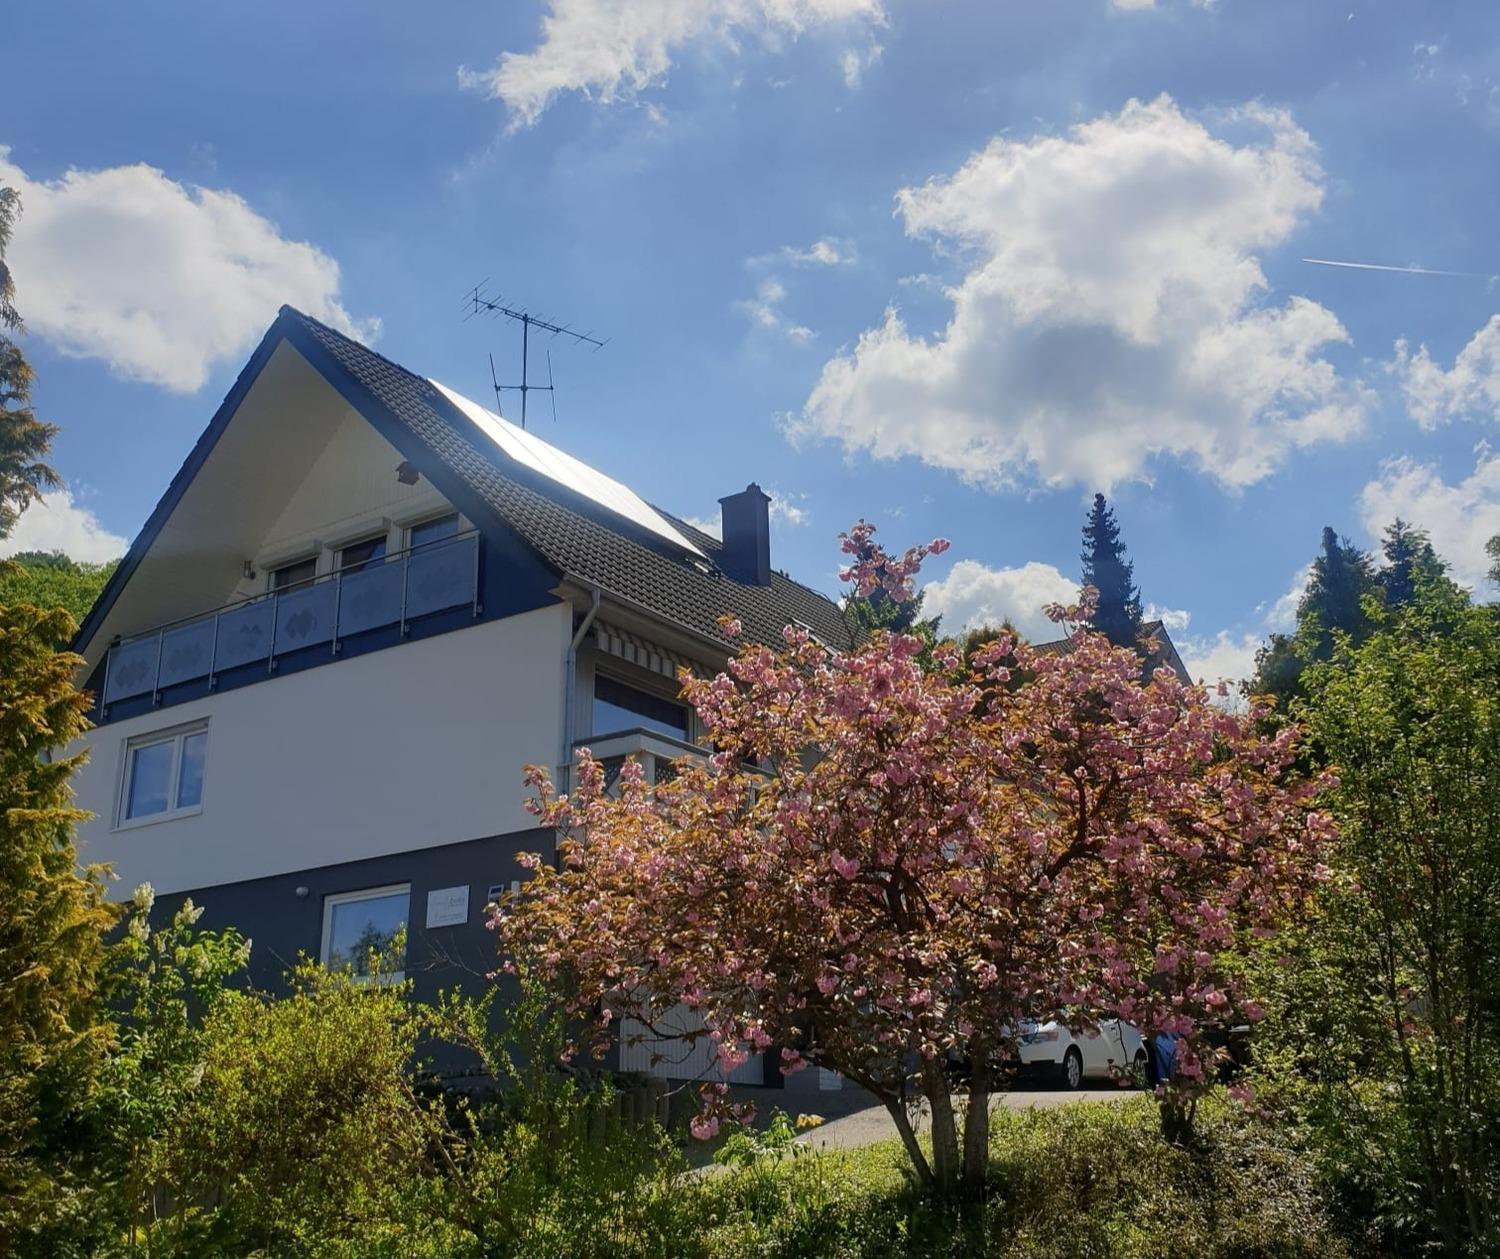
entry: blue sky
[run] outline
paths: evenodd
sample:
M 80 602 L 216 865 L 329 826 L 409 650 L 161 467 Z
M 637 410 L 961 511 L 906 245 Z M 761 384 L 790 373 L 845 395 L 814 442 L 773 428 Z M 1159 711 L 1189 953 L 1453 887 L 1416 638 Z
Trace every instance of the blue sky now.
M 703 519 L 752 476 L 776 495 L 775 563 L 832 591 L 838 531 L 863 514 L 894 544 L 943 534 L 955 545 L 928 573 L 949 625 L 1009 613 L 1025 627 L 1076 577 L 1079 524 L 1095 488 L 1111 492 L 1146 600 L 1164 611 L 1195 672 L 1238 674 L 1267 630 L 1283 622 L 1325 522 L 1367 544 L 1397 512 L 1429 528 L 1463 580 L 1482 584 L 1482 540 L 1499 530 L 1500 319 L 1495 205 L 1500 198 L 1500 10 L 1490 3 L 1284 0 L 554 0 L 412 6 L 379 0 L 130 6 L 23 0 L 10 10 L 0 180 L 20 186 L 27 208 L 11 250 L 43 414 L 63 425 L 54 460 L 70 489 L 27 515 L 11 545 L 55 545 L 97 559 L 134 534 L 282 300 L 347 327 L 404 364 L 485 399 L 490 351 L 510 376 L 520 349 L 509 327 L 462 319 L 461 296 L 481 278 L 517 302 L 611 338 L 597 355 L 557 344 L 558 422 L 542 403 L 536 431 L 680 514 Z M 1442 275 L 1316 266 L 1307 257 L 1465 273 Z

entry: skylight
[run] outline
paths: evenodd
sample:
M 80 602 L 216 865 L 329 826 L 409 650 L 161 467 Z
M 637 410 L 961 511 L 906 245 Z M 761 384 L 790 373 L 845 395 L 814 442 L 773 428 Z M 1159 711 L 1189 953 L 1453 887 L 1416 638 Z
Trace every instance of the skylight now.
M 585 497 L 695 555 L 704 553 L 628 487 L 591 467 L 432 379 L 432 384 L 461 411 L 512 460 Z

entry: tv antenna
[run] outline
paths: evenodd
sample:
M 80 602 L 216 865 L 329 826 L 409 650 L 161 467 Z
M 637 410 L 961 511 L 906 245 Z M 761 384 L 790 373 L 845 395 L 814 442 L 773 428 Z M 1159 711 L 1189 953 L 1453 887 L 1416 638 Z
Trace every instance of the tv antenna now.
M 521 428 L 526 429 L 528 393 L 534 391 L 548 392 L 552 397 L 553 417 L 556 422 L 555 388 L 549 348 L 547 352 L 548 384 L 544 386 L 529 383 L 529 335 L 533 327 L 555 338 L 560 335 L 569 336 L 575 343 L 591 345 L 596 351 L 608 343 L 586 332 L 579 332 L 567 325 L 550 321 L 539 315 L 507 305 L 500 294 L 486 295 L 484 280 L 464 298 L 469 318 L 482 314 L 502 316 L 521 324 L 523 331 L 522 364 L 520 384 L 501 384 L 496 373 L 493 354 L 489 355 L 493 389 L 496 397 L 497 411 L 501 410 L 502 391 L 518 391 L 521 397 Z

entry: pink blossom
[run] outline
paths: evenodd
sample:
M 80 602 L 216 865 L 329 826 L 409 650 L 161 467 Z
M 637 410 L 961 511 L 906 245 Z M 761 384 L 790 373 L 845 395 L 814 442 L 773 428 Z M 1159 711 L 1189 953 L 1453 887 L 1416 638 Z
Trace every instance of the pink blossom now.
M 720 1120 L 715 1116 L 704 1117 L 700 1115 L 692 1118 L 689 1123 L 691 1135 L 697 1140 L 706 1141 L 713 1139 L 718 1133 L 720 1128 Z
M 839 876 L 845 880 L 854 880 L 860 869 L 860 862 L 856 859 L 844 857 L 842 853 L 836 851 L 831 855 L 830 863 Z

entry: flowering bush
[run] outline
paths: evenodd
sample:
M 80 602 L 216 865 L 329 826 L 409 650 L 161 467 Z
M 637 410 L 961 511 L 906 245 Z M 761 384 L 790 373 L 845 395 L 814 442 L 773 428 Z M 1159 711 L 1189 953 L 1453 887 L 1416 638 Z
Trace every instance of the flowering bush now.
M 960 1141 L 947 1062 L 960 1057 L 970 1069 L 962 1174 L 972 1184 L 984 1176 L 993 1066 L 1011 1050 L 1024 1020 L 1060 1016 L 1076 1027 L 1114 1016 L 1178 1037 L 1178 1073 L 1163 1099 L 1179 1124 L 1212 1076 L 1208 1029 L 1261 1017 L 1240 963 L 1254 937 L 1271 934 L 1317 882 L 1329 821 L 1314 807 L 1321 781 L 1288 782 L 1297 731 L 1262 735 L 1258 708 L 1231 714 L 1163 668 L 1143 684 L 1139 656 L 1088 630 L 1086 608 L 1057 609 L 1053 615 L 1072 628 L 1067 652 L 1042 652 L 1001 636 L 964 664 L 956 644 L 939 644 L 925 668 L 919 638 L 878 631 L 854 651 L 832 652 L 799 627 L 787 627 L 781 649 L 747 643 L 716 678 L 682 680 L 713 750 L 706 764 L 681 761 L 671 781 L 652 786 L 629 764 L 610 795 L 600 766 L 581 752 L 576 796 L 556 796 L 543 770 L 529 770 L 539 820 L 560 833 L 557 869 L 532 859 L 534 878 L 496 913 L 502 945 L 548 974 L 571 973 L 581 1014 L 593 1014 L 596 1050 L 618 1014 L 654 1028 L 674 1006 L 695 1010 L 725 1072 L 754 1052 L 775 1051 L 785 1073 L 815 1062 L 857 1081 L 888 1106 L 921 1181 L 944 1189 L 960 1179 Z M 946 548 L 940 541 L 890 557 L 863 521 L 843 539 L 853 594 L 910 598 L 922 560 Z M 706 1083 L 696 1134 L 709 1137 L 734 1110 L 723 1084 Z M 918 1145 L 907 1108 L 921 1096 L 933 1114 L 932 1158 Z

